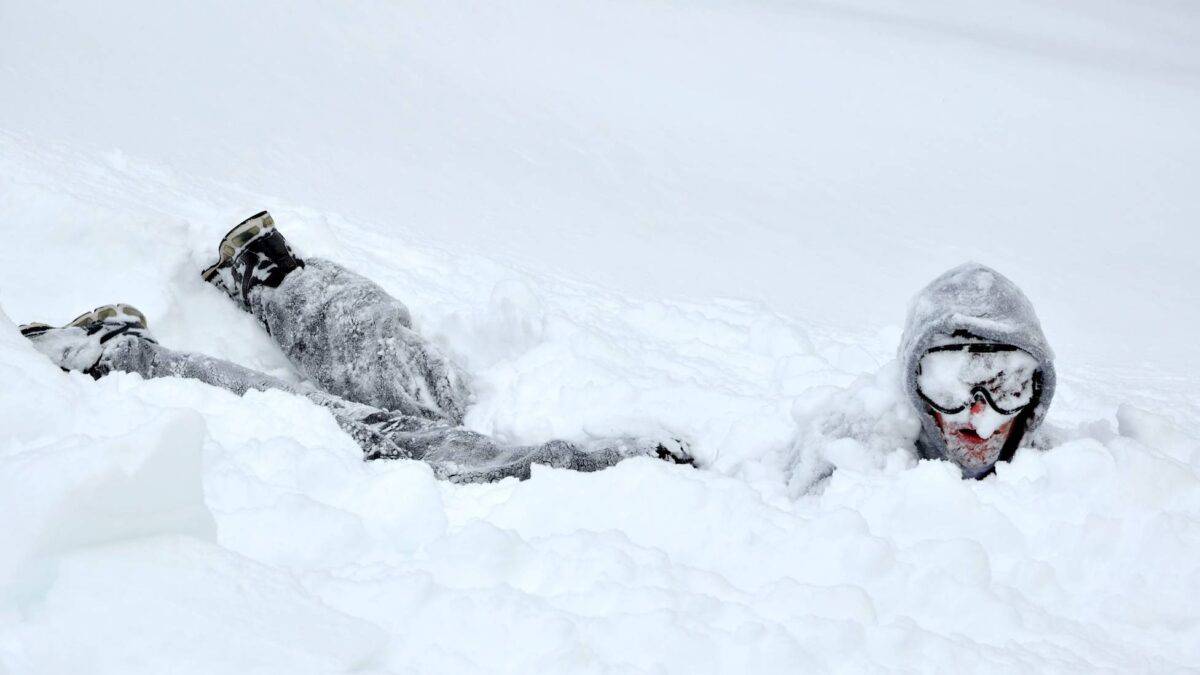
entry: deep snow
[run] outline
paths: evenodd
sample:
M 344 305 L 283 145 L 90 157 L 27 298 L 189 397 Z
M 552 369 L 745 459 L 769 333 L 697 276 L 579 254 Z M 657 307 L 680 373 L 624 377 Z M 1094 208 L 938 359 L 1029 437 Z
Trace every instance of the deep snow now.
M 0 304 L 0 672 L 795 672 L 799 670 L 1174 670 L 1200 667 L 1200 361 L 1196 356 L 1200 150 L 1200 14 L 1186 3 L 945 3 L 835 2 L 383 3 L 0 3 Z M 257 323 L 197 277 L 227 227 L 265 207 L 300 251 L 338 260 L 371 277 L 411 306 L 417 325 L 462 360 L 477 382 L 468 426 L 516 442 L 665 431 L 691 439 L 703 471 L 639 459 L 594 475 L 541 469 L 526 483 L 448 486 L 417 462 L 359 462 L 357 449 L 321 408 L 277 391 L 239 397 L 192 382 L 62 374 L 16 334 L 15 322 L 63 322 L 103 302 L 127 301 L 144 310 L 163 345 L 213 354 L 292 380 L 296 374 Z M 936 274 L 969 258 L 992 264 L 1032 298 L 1058 357 L 1059 389 L 1047 420 L 1046 451 L 1026 451 L 984 482 L 965 482 L 945 463 L 915 461 L 909 444 L 920 424 L 897 388 L 895 354 L 907 299 Z M 840 469 L 814 493 L 805 494 L 828 463 Z

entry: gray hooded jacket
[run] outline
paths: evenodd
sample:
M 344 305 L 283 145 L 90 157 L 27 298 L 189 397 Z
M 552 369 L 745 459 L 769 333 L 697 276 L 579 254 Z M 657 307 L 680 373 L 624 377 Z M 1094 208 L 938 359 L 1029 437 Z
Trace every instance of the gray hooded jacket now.
M 1031 412 L 1026 414 L 1024 433 L 1026 437 L 1041 424 L 1053 397 L 1056 384 L 1053 353 L 1043 333 L 1032 304 L 1012 281 L 988 267 L 975 263 L 967 263 L 944 273 L 919 292 L 911 301 L 898 355 L 902 366 L 905 390 L 921 421 L 922 427 L 917 445 L 920 455 L 927 459 L 947 459 L 947 449 L 941 433 L 917 391 L 917 367 L 921 358 L 938 339 L 962 331 L 984 340 L 1013 345 L 1029 353 L 1038 361 L 1041 384 L 1040 394 Z

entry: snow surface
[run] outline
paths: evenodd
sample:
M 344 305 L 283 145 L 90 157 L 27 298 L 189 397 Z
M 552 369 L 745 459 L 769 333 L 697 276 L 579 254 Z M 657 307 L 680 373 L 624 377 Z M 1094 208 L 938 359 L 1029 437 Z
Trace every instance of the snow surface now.
M 137 672 L 791 672 L 812 670 L 1173 671 L 1200 666 L 1200 366 L 1195 337 L 1200 325 L 1200 200 L 1200 10 L 1185 2 L 692 2 L 204 2 L 0 3 L 0 473 L 0 673 Z M 123 300 L 143 309 L 163 345 L 213 354 L 289 379 L 296 374 L 255 321 L 197 278 L 228 226 L 265 207 L 300 251 L 335 259 L 373 278 L 412 307 L 416 324 L 464 362 L 478 387 L 468 426 L 515 442 L 663 431 L 689 438 L 703 470 L 638 459 L 593 475 L 541 469 L 526 483 L 449 486 L 415 462 L 365 462 L 323 409 L 278 391 L 237 396 L 193 382 L 61 373 L 16 333 L 20 321 L 65 322 L 96 305 Z M 938 273 L 969 258 L 997 267 L 1030 295 L 1058 357 L 1059 389 L 1047 420 L 1048 449 L 1024 451 L 984 482 L 963 481 L 948 463 L 915 461 L 910 445 L 920 424 L 899 389 L 894 355 L 908 298 Z

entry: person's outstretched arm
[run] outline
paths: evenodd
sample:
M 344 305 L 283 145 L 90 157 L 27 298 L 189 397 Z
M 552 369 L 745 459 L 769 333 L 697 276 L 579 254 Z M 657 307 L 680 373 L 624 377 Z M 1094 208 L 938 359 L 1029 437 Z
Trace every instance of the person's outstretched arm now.
M 458 483 L 491 482 L 512 476 L 522 480 L 529 478 L 532 465 L 537 464 L 583 472 L 596 471 L 610 467 L 625 459 L 640 456 L 653 457 L 674 463 L 695 465 L 684 443 L 676 439 L 652 440 L 630 438 L 600 439 L 579 443 L 555 440 L 536 445 L 505 445 L 488 436 L 459 427 L 441 426 L 415 431 L 387 430 L 388 437 L 404 456 L 422 460 L 431 466 L 438 477 Z M 384 457 L 367 455 L 368 460 Z

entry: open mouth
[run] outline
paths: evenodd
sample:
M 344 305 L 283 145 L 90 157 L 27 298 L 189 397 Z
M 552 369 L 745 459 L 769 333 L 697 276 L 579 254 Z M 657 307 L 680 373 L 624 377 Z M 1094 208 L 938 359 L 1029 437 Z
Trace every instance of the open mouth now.
M 955 431 L 961 440 L 969 444 L 975 445 L 985 442 L 986 439 L 982 438 L 974 429 L 968 428 L 962 428 Z

